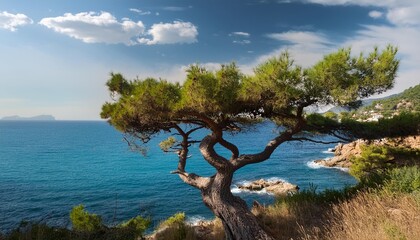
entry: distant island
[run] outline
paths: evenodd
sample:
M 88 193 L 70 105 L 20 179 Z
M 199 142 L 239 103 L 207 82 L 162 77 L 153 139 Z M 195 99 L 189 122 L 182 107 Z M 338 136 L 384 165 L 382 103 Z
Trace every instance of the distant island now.
M 15 115 L 16 116 L 9 116 L 1 118 L 0 120 L 11 121 L 52 121 L 56 120 L 54 116 L 50 115 L 41 115 L 30 117 L 23 117 Z

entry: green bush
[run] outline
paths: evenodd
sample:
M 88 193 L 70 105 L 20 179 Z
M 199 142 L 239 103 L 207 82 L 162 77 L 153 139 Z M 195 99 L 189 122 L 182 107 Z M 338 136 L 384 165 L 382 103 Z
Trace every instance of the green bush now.
M 393 193 L 393 192 L 410 193 L 417 191 L 420 191 L 420 167 L 416 166 L 412 166 L 414 167 L 410 167 L 396 168 L 392 169 L 387 172 L 382 189 L 385 191 Z
M 95 214 L 91 214 L 86 211 L 85 210 L 83 205 L 74 206 L 70 213 L 70 219 L 73 226 L 73 229 L 79 231 L 92 232 L 100 230 L 102 227 L 102 221 L 101 217 Z
M 349 172 L 358 179 L 363 181 L 366 176 L 377 172 L 390 167 L 392 161 L 394 157 L 389 154 L 389 150 L 387 147 L 371 146 L 362 146 L 362 152 L 360 157 L 356 157 L 352 159 L 352 165 Z
M 156 235 L 156 239 L 164 239 L 183 240 L 191 237 L 186 235 L 192 234 L 190 233 L 193 231 L 189 231 L 189 227 L 185 222 L 185 213 L 181 212 L 177 213 L 170 217 L 166 220 L 161 223 L 158 228 L 158 232 Z
M 179 224 L 184 224 L 185 222 L 185 213 L 183 212 L 179 212 L 170 217 L 166 220 L 161 223 L 160 225 L 163 226 L 171 226 Z
M 386 170 L 398 167 L 418 165 L 420 164 L 419 160 L 420 155 L 420 151 L 416 149 L 411 149 L 398 147 L 380 146 L 368 145 L 370 146 L 363 146 L 361 156 L 352 159 L 352 165 L 350 169 L 350 173 L 362 182 L 371 181 L 369 182 L 376 181 L 375 178 L 381 178 L 381 176 L 376 176 L 382 174 Z
M 136 237 L 138 237 L 142 236 L 146 229 L 150 226 L 151 222 L 150 218 L 144 218 L 140 216 L 138 216 L 136 217 L 131 219 L 118 225 L 117 227 L 120 228 L 122 228 L 130 231 L 133 232 Z

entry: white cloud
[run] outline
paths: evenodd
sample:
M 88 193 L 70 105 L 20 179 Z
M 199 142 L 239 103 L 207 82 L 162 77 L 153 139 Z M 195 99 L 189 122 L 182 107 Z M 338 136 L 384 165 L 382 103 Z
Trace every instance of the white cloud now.
M 417 6 L 402 7 L 394 8 L 390 9 L 386 15 L 388 20 L 392 23 L 396 25 L 404 26 L 405 25 L 419 25 L 420 23 L 420 4 Z
M 183 11 L 187 9 L 188 8 L 183 7 L 171 6 L 166 6 L 168 7 L 164 7 L 163 9 L 169 11 Z
M 139 43 L 150 45 L 159 44 L 163 44 L 186 43 L 193 43 L 197 42 L 198 31 L 196 26 L 190 22 L 175 21 L 172 23 L 163 23 L 153 24 L 151 28 L 146 33 L 152 37 L 152 39 L 146 38 L 138 38 Z
M 114 16 L 107 12 L 96 13 L 94 12 L 84 12 L 75 14 L 67 13 L 62 16 L 50 18 L 44 18 L 38 23 L 56 31 L 87 43 L 103 43 L 114 44 L 123 43 L 127 45 L 148 44 L 146 45 L 163 44 L 188 43 L 197 42 L 198 31 L 196 26 L 189 22 L 174 21 L 173 23 L 163 23 L 153 24 L 149 30 L 145 32 L 145 27 L 141 21 L 135 22 L 127 18 L 123 18 L 119 22 Z M 130 11 L 144 13 L 141 10 L 132 8 Z
M 233 32 L 228 35 L 236 40 L 231 41 L 235 44 L 239 44 L 244 45 L 249 44 L 252 42 L 249 40 L 243 38 L 248 38 L 250 37 L 250 33 L 244 32 L 240 32 L 241 31 L 237 32 Z
M 6 11 L 2 11 L 4 12 L 0 12 L 0 28 L 12 31 L 12 32 L 17 31 L 17 27 L 18 27 L 33 23 L 33 20 L 28 17 L 25 15 L 20 13 L 16 14 L 9 13 Z
M 329 44 L 330 42 L 324 34 L 307 31 L 287 31 L 289 32 L 267 34 L 267 38 L 268 37 L 275 40 L 284 41 L 294 44 L 304 44 L 316 45 Z
M 67 13 L 62 16 L 48 18 L 44 18 L 38 23 L 56 31 L 87 43 L 108 43 L 112 44 L 123 43 L 129 45 L 134 44 L 133 39 L 144 33 L 145 27 L 141 21 L 135 22 L 125 18 L 120 21 L 117 20 L 114 16 L 107 12 L 96 13 L 94 12 L 82 12 L 74 15 L 70 13 Z
M 129 10 L 136 13 L 140 15 L 149 15 L 152 13 L 149 11 L 143 11 L 139 9 L 134 8 L 130 8 Z
M 252 42 L 249 40 L 245 39 L 243 40 L 234 40 L 233 43 L 237 44 L 246 45 L 244 44 L 249 44 Z
M 228 35 L 230 36 L 235 36 L 246 37 L 250 37 L 250 33 L 244 32 L 233 32 Z
M 420 1 L 416 0 L 353 0 L 302 0 L 306 2 L 327 5 L 351 5 L 368 6 L 381 7 L 387 10 L 386 18 L 393 24 L 398 25 L 420 25 Z M 368 15 L 375 18 L 378 14 L 377 11 L 372 11 Z M 376 15 L 374 17 L 370 14 Z
M 370 17 L 373 18 L 379 18 L 383 16 L 383 13 L 379 11 L 373 10 L 375 11 L 370 11 L 369 14 Z

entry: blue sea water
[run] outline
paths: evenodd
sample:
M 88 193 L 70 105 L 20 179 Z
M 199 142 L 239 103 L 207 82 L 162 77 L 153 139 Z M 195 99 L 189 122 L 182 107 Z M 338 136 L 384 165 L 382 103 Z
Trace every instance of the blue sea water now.
M 138 215 L 150 216 L 156 223 L 178 212 L 185 212 L 190 219 L 212 218 L 212 213 L 202 203 L 199 191 L 183 183 L 176 175 L 169 173 L 177 168 L 177 157 L 172 154 L 165 154 L 158 147 L 158 142 L 168 136 L 163 134 L 149 142 L 147 156 L 131 151 L 121 134 L 105 122 L 72 121 L 24 122 L 0 121 L 0 231 L 7 231 L 18 226 L 21 220 L 42 221 L 52 225 L 69 226 L 69 213 L 73 206 L 83 203 L 88 211 L 101 215 L 107 224 L 115 224 Z M 294 142 L 281 145 L 275 152 L 270 159 L 262 163 L 247 166 L 236 173 L 232 189 L 234 193 L 242 197 L 250 204 L 254 199 L 264 203 L 273 203 L 274 197 L 264 193 L 239 192 L 234 184 L 259 179 L 282 179 L 297 185 L 304 189 L 313 184 L 320 190 L 328 188 L 338 189 L 356 182 L 354 178 L 339 169 L 311 168 L 311 161 L 332 156 L 324 151 L 335 146 L 305 142 Z M 273 124 L 265 122 L 246 132 L 227 137 L 239 146 L 241 153 L 251 153 L 262 150 L 263 146 L 275 135 L 275 128 Z M 215 171 L 202 159 L 197 147 L 193 147 L 187 166 L 188 171 L 209 176 Z M 196 138 L 204 136 L 205 131 L 197 133 Z

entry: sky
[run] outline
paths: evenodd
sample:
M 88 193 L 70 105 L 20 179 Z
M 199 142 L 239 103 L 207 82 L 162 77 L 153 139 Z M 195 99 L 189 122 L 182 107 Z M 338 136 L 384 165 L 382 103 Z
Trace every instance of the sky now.
M 214 70 L 223 63 L 236 62 L 244 73 L 251 74 L 253 68 L 265 60 L 287 50 L 300 66 L 309 67 L 321 59 L 324 55 L 343 47 L 351 47 L 354 54 L 367 53 L 375 46 L 382 48 L 389 44 L 399 47 L 400 67 L 394 88 L 379 96 L 394 94 L 420 83 L 420 0 L 218 0 L 205 1 L 197 0 L 22 0 L 16 1 L 0 0 L 0 117 L 16 115 L 27 117 L 49 113 L 59 120 L 98 120 L 102 104 L 110 100 L 105 84 L 111 72 L 120 72 L 128 79 L 152 77 L 181 82 L 185 79 L 185 70 L 188 65 L 197 63 Z

